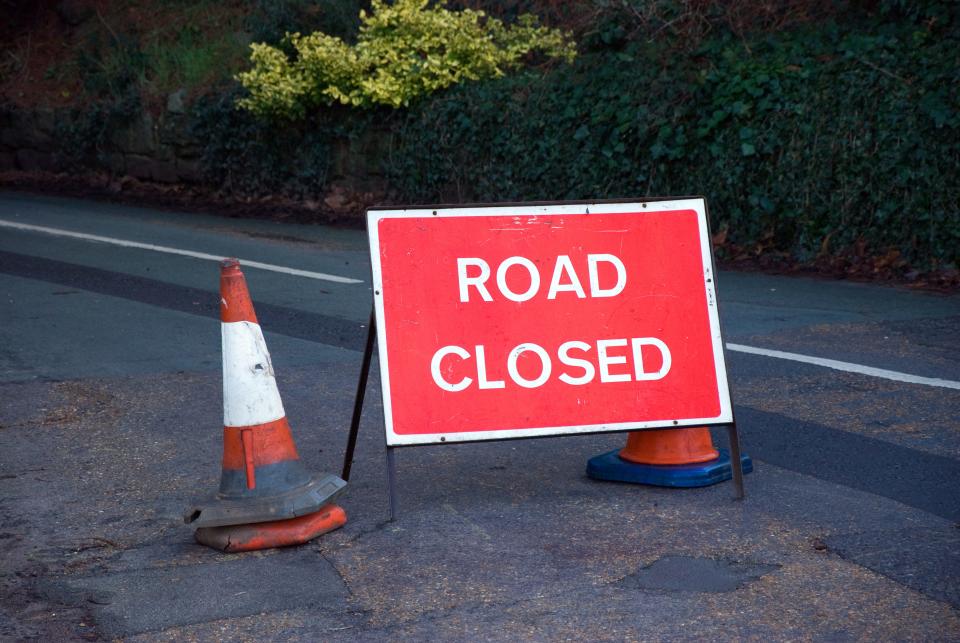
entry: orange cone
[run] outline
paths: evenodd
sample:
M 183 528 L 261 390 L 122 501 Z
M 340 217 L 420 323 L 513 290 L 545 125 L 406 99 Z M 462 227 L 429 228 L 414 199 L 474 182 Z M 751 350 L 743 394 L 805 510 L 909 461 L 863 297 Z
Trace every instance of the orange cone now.
M 224 413 L 222 474 L 219 492 L 214 500 L 194 506 L 184 517 L 185 522 L 198 527 L 195 536 L 198 542 L 225 551 L 243 551 L 300 544 L 343 525 L 347 519 L 343 510 L 330 502 L 347 484 L 334 474 L 312 476 L 300 461 L 278 391 L 272 365 L 238 260 L 228 259 L 221 263 L 221 307 L 223 358 Z
M 635 431 L 629 433 L 625 448 L 596 456 L 588 461 L 587 474 L 593 479 L 673 487 L 697 487 L 710 485 L 730 479 L 733 475 L 730 456 L 726 449 L 715 449 L 707 426 L 675 429 Z M 746 455 L 741 455 L 742 473 L 752 472 L 752 460 Z
M 706 462 L 719 458 L 719 452 L 714 448 L 709 430 L 705 427 L 694 427 L 687 429 L 637 431 L 628 433 L 626 447 L 619 452 L 619 458 L 638 464 L 667 465 L 679 465 Z
M 326 505 L 317 512 L 294 518 L 284 520 L 238 525 L 202 528 L 197 530 L 197 540 L 203 544 L 227 552 L 238 552 L 280 547 L 299 544 L 340 527 L 347 521 L 344 509 L 333 503 Z

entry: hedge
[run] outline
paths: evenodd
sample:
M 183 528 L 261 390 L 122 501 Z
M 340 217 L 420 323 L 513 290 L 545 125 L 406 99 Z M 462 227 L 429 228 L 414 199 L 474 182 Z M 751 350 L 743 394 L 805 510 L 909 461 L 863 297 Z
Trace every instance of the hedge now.
M 715 228 L 735 244 L 784 253 L 802 262 L 859 244 L 878 252 L 896 248 L 909 263 L 924 270 L 958 263 L 960 249 L 960 20 L 954 15 L 936 20 L 864 15 L 860 20 L 815 25 L 745 40 L 726 34 L 714 35 L 689 54 L 658 42 L 641 41 L 583 54 L 573 65 L 455 88 L 406 112 L 395 127 L 394 152 L 387 161 L 389 176 L 401 200 L 409 202 L 580 199 L 698 194 L 707 196 Z

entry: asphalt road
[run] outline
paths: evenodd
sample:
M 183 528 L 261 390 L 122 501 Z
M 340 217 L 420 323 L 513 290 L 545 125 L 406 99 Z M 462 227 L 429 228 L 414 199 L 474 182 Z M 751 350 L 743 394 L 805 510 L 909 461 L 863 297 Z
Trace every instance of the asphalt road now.
M 623 435 L 600 435 L 406 449 L 398 453 L 400 517 L 388 523 L 378 378 L 372 377 L 350 486 L 340 502 L 350 517 L 345 527 L 301 548 L 228 556 L 195 544 L 180 515 L 194 499 L 214 494 L 219 476 L 222 413 L 217 263 L 190 252 L 262 262 L 277 269 L 245 268 L 301 457 L 313 471 L 340 472 L 371 296 L 366 240 L 361 231 L 226 218 L 0 193 L 0 608 L 0 639 L 81 639 L 520 640 L 792 639 L 960 640 L 960 297 L 833 281 L 721 272 L 718 287 L 735 407 L 744 449 L 755 460 L 744 502 L 733 502 L 731 484 L 684 491 L 594 482 L 583 474 L 587 458 L 622 445 Z M 845 362 L 844 370 L 746 351 L 742 347 Z M 283 272 L 287 268 L 346 278 L 350 283 Z

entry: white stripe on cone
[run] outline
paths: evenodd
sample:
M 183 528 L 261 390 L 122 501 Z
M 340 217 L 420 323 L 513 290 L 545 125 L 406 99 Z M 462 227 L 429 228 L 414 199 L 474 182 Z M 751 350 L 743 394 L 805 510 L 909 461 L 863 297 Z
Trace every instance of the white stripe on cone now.
M 269 353 L 259 324 L 245 321 L 222 323 L 223 378 L 224 400 L 224 425 L 237 427 L 261 424 L 278 420 L 285 416 Z

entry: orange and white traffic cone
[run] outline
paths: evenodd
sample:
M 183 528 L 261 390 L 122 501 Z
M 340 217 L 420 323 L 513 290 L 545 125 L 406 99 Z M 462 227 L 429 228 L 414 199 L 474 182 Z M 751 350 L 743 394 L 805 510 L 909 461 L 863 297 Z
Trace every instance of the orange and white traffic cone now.
M 727 450 L 714 448 L 709 429 L 705 427 L 636 431 L 628 433 L 626 448 L 598 455 L 588 461 L 587 475 L 595 479 L 673 487 L 693 487 L 708 486 L 732 478 L 731 458 Z M 742 473 L 752 472 L 752 460 L 746 455 L 741 455 Z
M 244 551 L 300 544 L 345 524 L 346 515 L 342 508 L 330 502 L 347 484 L 332 473 L 313 477 L 300 461 L 278 391 L 271 360 L 237 259 L 226 259 L 221 264 L 221 304 L 224 405 L 223 456 L 220 489 L 215 499 L 191 508 L 184 517 L 185 522 L 198 527 L 194 535 L 198 542 L 225 551 Z

